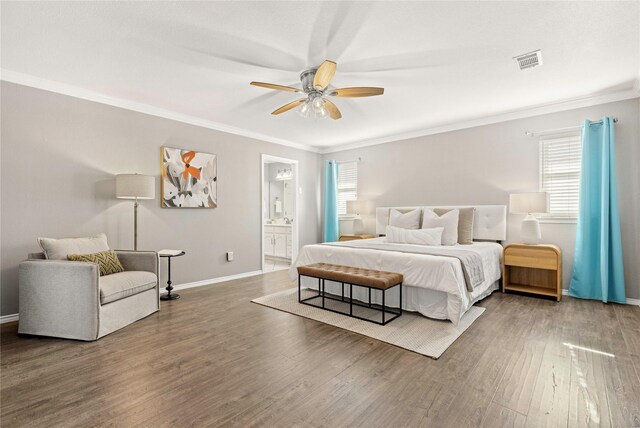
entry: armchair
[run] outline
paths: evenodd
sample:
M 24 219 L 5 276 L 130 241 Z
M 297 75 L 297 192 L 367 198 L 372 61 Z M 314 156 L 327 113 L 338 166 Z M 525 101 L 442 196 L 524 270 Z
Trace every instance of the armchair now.
M 20 306 L 19 333 L 67 338 L 88 341 L 95 340 L 153 313 L 159 310 L 159 259 L 157 253 L 149 251 L 116 251 L 125 272 L 100 277 L 98 266 L 92 263 L 61 260 L 45 260 L 42 253 L 30 254 L 28 260 L 22 262 L 19 267 L 19 302 Z

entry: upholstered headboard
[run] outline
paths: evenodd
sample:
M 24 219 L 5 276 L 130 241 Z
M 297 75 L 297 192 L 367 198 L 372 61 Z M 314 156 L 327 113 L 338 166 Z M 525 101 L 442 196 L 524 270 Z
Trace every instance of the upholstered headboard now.
M 507 213 L 505 205 L 484 205 L 468 206 L 431 206 L 409 207 L 382 207 L 376 208 L 376 234 L 381 235 L 386 233 L 386 227 L 389 221 L 389 213 L 391 208 L 396 209 L 402 212 L 406 212 L 418 208 L 422 209 L 425 208 L 446 208 L 450 209 L 475 207 L 475 211 L 473 237 L 474 240 L 490 240 L 501 241 L 506 240 L 506 215 Z

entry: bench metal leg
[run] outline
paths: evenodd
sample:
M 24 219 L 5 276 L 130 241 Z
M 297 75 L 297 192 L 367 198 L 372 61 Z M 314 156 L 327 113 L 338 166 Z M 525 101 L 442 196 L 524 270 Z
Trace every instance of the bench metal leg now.
M 341 283 L 342 287 L 342 301 L 344 301 L 345 294 L 344 293 L 344 284 L 345 286 L 344 282 Z
M 353 314 L 353 286 L 352 284 L 348 284 L 350 285 L 350 305 L 350 316 L 354 315 Z
M 385 322 L 385 291 L 383 288 L 382 293 L 382 323 L 384 326 Z
M 322 307 L 324 310 L 325 306 L 325 281 L 326 280 L 322 279 Z
M 302 276 L 298 275 L 298 298 L 299 304 L 301 301 L 301 277 Z
M 399 315 L 402 315 L 402 308 L 403 304 L 402 293 L 402 283 L 400 283 L 399 286 Z
M 371 307 L 371 289 L 369 286 L 368 291 L 369 296 L 368 305 L 370 309 Z

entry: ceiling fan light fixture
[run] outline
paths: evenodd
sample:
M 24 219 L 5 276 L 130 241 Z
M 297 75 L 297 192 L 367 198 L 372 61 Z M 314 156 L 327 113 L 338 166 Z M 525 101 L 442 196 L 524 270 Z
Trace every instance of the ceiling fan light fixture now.
M 298 110 L 298 112 L 303 118 L 307 118 L 310 117 L 312 108 L 310 103 L 308 100 L 302 104 Z
M 329 116 L 329 113 L 325 105 L 324 100 L 320 95 L 315 94 L 311 94 L 307 100 L 303 103 L 302 103 L 298 109 L 298 113 L 304 118 L 323 119 Z
M 329 115 L 327 109 L 323 106 L 317 111 L 316 112 L 316 117 L 323 119 L 327 118 Z
M 313 99 L 312 104 L 314 112 L 319 114 L 324 110 L 326 110 L 324 106 L 324 100 L 319 96 L 318 96 Z

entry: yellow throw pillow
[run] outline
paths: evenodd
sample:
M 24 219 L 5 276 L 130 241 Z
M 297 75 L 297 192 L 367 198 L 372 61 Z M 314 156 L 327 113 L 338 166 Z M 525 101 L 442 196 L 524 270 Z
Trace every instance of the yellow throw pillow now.
M 118 256 L 114 250 L 110 250 L 92 254 L 73 254 L 67 255 L 67 259 L 71 261 L 78 261 L 95 263 L 99 266 L 100 276 L 108 275 L 125 271 L 119 260 Z

